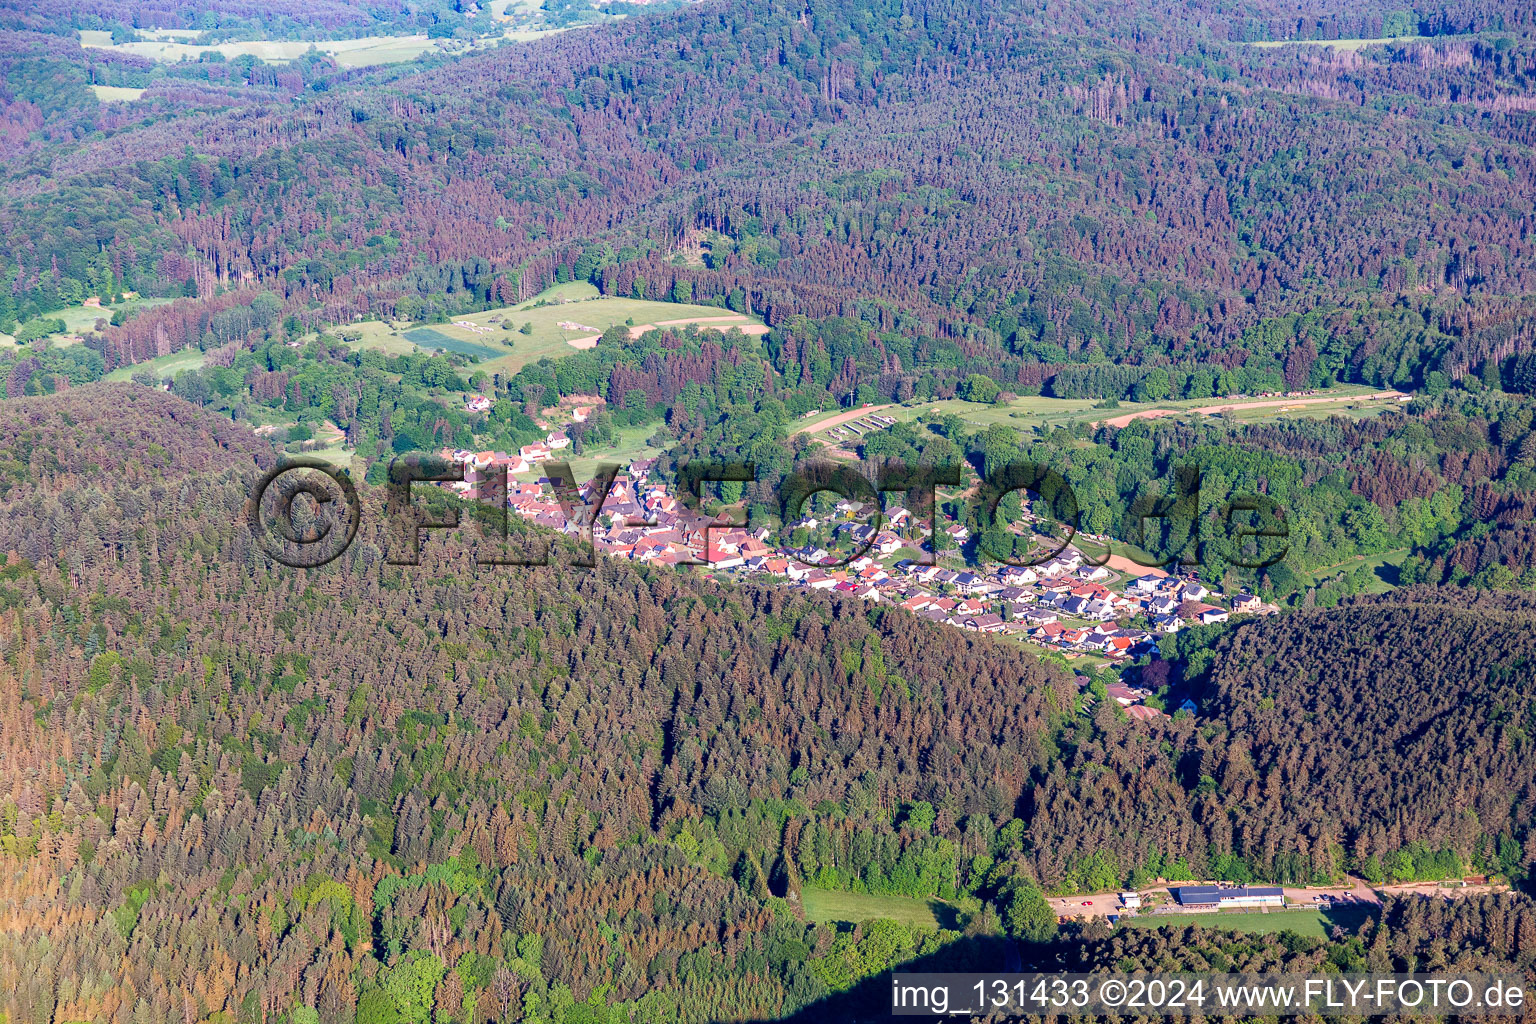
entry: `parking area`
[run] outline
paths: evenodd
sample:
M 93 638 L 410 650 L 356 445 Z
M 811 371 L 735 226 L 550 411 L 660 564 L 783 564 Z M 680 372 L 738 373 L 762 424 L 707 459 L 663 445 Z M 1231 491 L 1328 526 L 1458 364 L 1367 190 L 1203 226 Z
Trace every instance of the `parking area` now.
M 1285 887 L 1284 890 L 1288 904 L 1303 906 L 1313 906 L 1325 908 L 1332 906 L 1346 906 L 1354 904 L 1379 904 L 1380 900 L 1377 894 L 1364 883 L 1357 880 L 1350 880 L 1354 883 L 1350 886 L 1306 887 Z
M 1121 914 L 1124 910 L 1116 893 L 1099 894 L 1064 897 L 1049 897 L 1048 901 L 1059 917 L 1104 917 Z

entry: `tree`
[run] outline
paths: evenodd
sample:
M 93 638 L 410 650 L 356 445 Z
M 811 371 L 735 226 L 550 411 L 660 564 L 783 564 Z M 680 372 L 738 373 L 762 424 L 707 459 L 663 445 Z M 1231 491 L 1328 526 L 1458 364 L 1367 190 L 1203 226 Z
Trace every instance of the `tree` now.
M 173 381 L 171 391 L 179 397 L 198 405 L 207 405 L 212 401 L 213 393 L 206 379 L 199 370 L 185 370 L 177 374 Z
M 925 801 L 912 804 L 908 807 L 905 818 L 905 824 L 910 828 L 921 833 L 927 833 L 931 832 L 935 817 L 935 810 L 931 804 Z
M 1010 935 L 1022 941 L 1035 943 L 1048 942 L 1055 936 L 1057 927 L 1056 914 L 1049 904 L 1044 894 L 1034 882 L 1024 878 L 1017 878 L 1009 888 L 1002 914 L 1005 927 Z
M 956 393 L 963 400 L 981 403 L 993 403 L 1000 395 L 1000 386 L 988 376 L 978 373 L 974 373 L 967 377 L 958 387 Z

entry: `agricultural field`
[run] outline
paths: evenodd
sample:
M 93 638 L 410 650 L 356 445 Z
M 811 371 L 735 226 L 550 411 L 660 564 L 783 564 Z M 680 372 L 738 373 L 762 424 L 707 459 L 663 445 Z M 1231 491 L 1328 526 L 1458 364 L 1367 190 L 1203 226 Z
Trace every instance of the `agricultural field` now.
M 909 926 L 929 928 L 954 927 L 956 914 L 953 908 L 939 901 L 808 888 L 801 889 L 801 900 L 807 919 L 816 923 L 857 923 L 878 918 L 887 918 Z
M 489 344 L 464 340 L 432 327 L 420 327 L 403 332 L 401 337 L 420 348 L 473 356 L 481 360 L 493 360 L 509 355 L 511 346 L 502 344 Z M 499 338 L 490 335 L 491 342 L 500 342 Z
M 433 47 L 436 41 L 429 41 L 425 35 L 401 36 L 373 36 L 340 40 L 255 40 L 202 45 L 182 40 L 196 37 L 196 33 L 173 35 L 161 32 L 144 41 L 113 43 L 110 32 L 102 30 L 81 30 L 80 36 L 81 45 L 89 48 L 113 50 L 164 62 L 187 60 L 195 61 L 210 53 L 219 53 L 228 60 L 249 54 L 265 62 L 286 62 L 301 56 L 312 48 L 337 57 L 339 63 L 356 66 L 409 60 Z

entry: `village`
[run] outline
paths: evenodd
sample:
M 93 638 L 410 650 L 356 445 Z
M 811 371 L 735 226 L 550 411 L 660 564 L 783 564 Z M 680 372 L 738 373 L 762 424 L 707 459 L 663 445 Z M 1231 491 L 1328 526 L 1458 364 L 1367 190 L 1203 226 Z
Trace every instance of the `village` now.
M 1249 593 L 1224 594 L 1194 574 L 1173 574 L 1117 559 L 1092 559 L 1076 547 L 1036 535 L 1042 561 L 1034 565 L 965 565 L 957 552 L 971 537 L 963 523 L 939 521 L 945 541 L 941 558 L 932 558 L 932 523 L 898 504 L 876 509 L 848 499 L 832 501 L 773 532 L 768 526 L 727 524 L 691 506 L 655 470 L 655 459 L 635 460 L 614 476 L 608 491 L 594 511 L 593 479 L 576 486 L 583 506 L 563 506 L 543 465 L 560 460 L 572 444 L 563 426 L 585 420 L 595 409 L 590 403 L 546 410 L 547 437 L 513 453 L 443 449 L 440 456 L 465 465 L 464 480 L 447 485 L 468 500 L 491 501 L 504 486 L 509 510 L 546 528 L 576 536 L 590 526 L 593 548 L 608 557 L 669 566 L 700 566 L 718 574 L 776 581 L 786 587 L 839 594 L 891 606 L 952 628 L 1011 636 L 1083 664 L 1076 679 L 1086 691 L 1095 666 L 1121 667 L 1160 653 L 1158 639 L 1189 625 L 1219 623 L 1238 613 L 1267 614 L 1277 610 Z M 1150 690 L 1115 682 L 1104 693 L 1134 719 L 1148 719 L 1196 707 L 1189 701 L 1164 709 Z M 819 538 L 791 545 L 788 537 Z

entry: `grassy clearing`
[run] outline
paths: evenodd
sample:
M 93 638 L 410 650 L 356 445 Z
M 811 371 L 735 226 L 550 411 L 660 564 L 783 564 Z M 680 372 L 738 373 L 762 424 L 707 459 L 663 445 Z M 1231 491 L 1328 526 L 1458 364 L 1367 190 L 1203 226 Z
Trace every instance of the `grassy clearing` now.
M 131 316 L 144 309 L 174 301 L 169 298 L 156 298 L 134 297 L 110 307 L 81 305 L 45 315 L 65 320 L 67 332 L 78 333 L 93 330 L 97 319 L 110 319 L 115 311 L 123 310 L 127 316 Z
M 1045 431 L 1080 421 L 1095 421 L 1111 416 L 1153 407 L 1123 402 L 1118 410 L 1101 410 L 1098 399 L 1069 399 L 1041 396 L 1023 396 L 1003 405 L 977 403 L 953 399 L 888 409 L 883 413 L 906 422 L 921 417 L 931 420 L 946 415 L 955 415 L 973 427 L 983 428 L 998 424 L 1022 428 L 1037 427 Z
M 516 310 L 530 308 L 540 303 L 571 302 L 601 298 L 601 293 L 596 286 L 586 281 L 571 281 L 553 285 L 531 298 L 509 308 Z
M 109 32 L 82 31 L 81 46 L 100 49 L 109 49 L 163 62 L 194 61 L 215 52 L 229 60 L 248 55 L 266 62 L 280 63 L 293 60 L 313 49 L 336 57 L 340 63 L 354 66 L 410 60 L 436 46 L 436 40 L 428 40 L 425 35 L 401 36 L 371 36 L 354 39 L 309 41 L 299 40 L 253 40 L 205 45 L 170 39 L 157 39 L 112 44 Z
M 731 311 L 719 307 L 599 296 L 591 284 L 571 283 L 556 286 L 518 305 L 453 316 L 453 321 L 472 323 L 482 331 L 460 326 L 453 322 L 419 326 L 404 322 L 363 321 L 348 325 L 339 331 L 356 336 L 353 347 L 378 349 L 391 356 L 432 348 L 477 355 L 483 360 L 474 369 L 513 375 L 523 366 L 544 358 L 559 359 L 579 350 L 568 341 L 595 336 L 613 325 L 649 325 L 660 321 L 735 316 Z M 739 321 L 714 324 L 722 330 L 734 325 L 761 324 L 760 319 L 749 316 Z M 576 323 L 595 330 L 575 330 L 559 327 L 562 322 Z M 530 335 L 517 329 L 531 323 Z M 550 304 L 534 307 L 540 300 Z
M 508 354 L 509 346 L 503 345 L 495 345 L 466 341 L 430 327 L 421 327 L 404 332 L 402 337 L 420 348 L 438 350 L 460 354 L 475 356 L 483 360 L 500 358 Z
M 408 322 L 393 323 L 385 321 L 363 321 L 348 325 L 338 331 L 351 336 L 356 335 L 357 340 L 348 343 L 357 348 L 368 348 L 377 349 L 389 356 L 394 356 L 413 353 L 420 351 L 416 345 L 404 338 L 403 332 L 411 329 Z
M 174 34 L 167 31 L 139 33 L 151 37 L 141 41 L 113 43 L 110 32 L 99 30 L 82 30 L 79 34 L 81 46 L 97 49 L 109 49 L 162 62 L 195 61 L 215 52 L 229 60 L 248 55 L 268 63 L 284 63 L 297 59 L 312 49 L 331 56 L 343 67 L 363 67 L 409 61 L 429 52 L 461 53 L 497 46 L 504 42 L 520 42 L 536 39 L 559 30 L 509 30 L 501 34 L 474 40 L 466 44 L 429 38 L 425 35 L 386 36 L 377 35 L 337 40 L 255 40 L 206 44 L 191 42 L 201 33 L 190 31 Z
M 57 339 L 67 335 L 80 335 L 94 330 L 97 320 L 110 320 L 116 310 L 123 310 L 129 317 L 142 309 L 172 301 L 166 298 L 146 298 L 134 297 L 111 307 L 78 305 L 41 314 L 46 318 L 63 320 L 66 330 L 46 336 Z M 14 337 L 10 335 L 0 335 L 8 343 L 14 344 Z
M 185 370 L 199 368 L 203 365 L 205 354 L 200 350 L 194 347 L 179 352 L 130 365 L 120 367 L 108 373 L 104 379 L 110 381 L 123 381 L 131 379 L 134 374 L 147 369 L 159 378 L 174 377 L 176 373 Z
M 819 425 L 832 418 L 847 412 L 849 410 L 838 408 L 834 408 L 826 410 L 821 410 L 812 415 L 797 419 L 792 426 L 794 432 L 814 431 Z M 899 410 L 895 409 L 887 410 L 882 414 L 896 416 Z
M 645 426 L 619 428 L 616 448 L 587 449 L 581 457 L 573 456 L 568 460 L 578 481 L 588 479 L 599 462 L 616 462 L 626 467 L 635 460 L 658 457 L 664 450 L 650 446 L 647 441 L 656 431 L 659 424 L 653 423 Z
M 340 468 L 350 468 L 354 452 L 340 445 L 334 445 L 329 447 L 317 449 L 300 453 L 304 456 L 322 459 Z
M 804 888 L 801 892 L 802 904 L 808 919 L 815 923 L 857 923 L 878 918 L 895 920 L 905 925 L 936 929 L 953 926 L 954 910 L 939 901 Z
M 105 102 L 138 100 L 145 90 L 141 88 L 95 85 L 91 85 L 90 88 L 99 100 Z
M 1130 569 L 1110 566 L 1110 570 L 1124 576 L 1132 577 L 1149 572 L 1154 568 L 1172 572 L 1173 566 L 1159 566 L 1151 564 L 1170 556 L 1164 555 L 1155 555 L 1138 546 L 1117 538 L 1112 539 L 1107 549 L 1104 543 L 1090 539 L 1079 533 L 1073 536 L 1069 544 L 1096 562 L 1107 555 L 1125 557 L 1137 565 L 1136 573 Z M 1060 543 L 1060 539 L 1051 541 L 1046 550 L 1054 550 Z M 1142 563 L 1135 563 L 1135 559 L 1140 559 Z
M 1204 927 L 1258 934 L 1288 931 L 1307 937 L 1327 937 L 1335 926 L 1351 933 L 1374 914 L 1370 907 L 1354 906 L 1335 910 L 1309 908 L 1268 912 L 1250 911 L 1221 912 L 1216 914 L 1162 915 L 1122 918 L 1120 925 L 1139 928 L 1156 928 L 1168 925 L 1181 928 L 1193 924 Z
M 1395 402 L 1384 400 L 1363 400 L 1358 395 L 1342 396 L 1336 401 L 1322 402 L 1295 406 L 1244 408 L 1240 406 L 1224 416 L 1246 424 L 1307 417 L 1321 419 L 1339 415 L 1355 418 L 1371 418 L 1399 405 Z
M 1367 592 L 1372 594 L 1385 593 L 1395 588 L 1396 570 L 1409 555 L 1411 548 L 1400 548 L 1373 555 L 1359 555 L 1338 564 L 1318 569 L 1310 575 L 1309 582 L 1314 586 L 1348 571 L 1352 571 L 1363 566 L 1371 570 L 1375 578 Z
M 1335 49 L 1351 51 L 1359 50 L 1369 46 L 1426 41 L 1435 37 L 1415 35 L 1405 35 L 1381 38 L 1357 38 L 1333 40 L 1303 40 L 1257 41 L 1247 44 L 1256 48 L 1271 49 L 1294 45 L 1307 46 L 1330 47 Z
M 432 325 L 434 330 L 446 336 L 474 344 L 490 345 L 496 342 L 511 342 L 512 352 L 482 365 L 487 372 L 514 373 L 524 365 L 545 357 L 558 359 L 577 351 L 569 342 L 575 339 L 591 337 L 615 325 L 643 325 L 676 319 L 731 316 L 731 311 L 717 307 L 609 297 L 598 297 L 533 308 L 529 303 L 458 316 L 453 319 L 491 328 L 490 334 L 448 324 Z M 580 324 L 583 329 L 562 328 L 561 322 Z M 530 335 L 519 330 L 525 323 L 532 325 Z M 741 324 L 760 323 L 756 318 L 747 317 Z M 505 331 L 502 324 L 510 324 L 513 329 Z
M 1380 389 L 1351 385 L 1340 385 L 1329 391 L 1337 394 L 1337 401 L 1304 405 L 1256 405 L 1277 400 L 1256 398 L 1228 402 L 1222 399 L 1210 398 L 1151 403 L 1121 402 L 1116 408 L 1104 409 L 1096 399 L 1069 399 L 1041 396 L 1024 396 L 1003 405 L 986 404 L 954 400 L 921 403 L 887 409 L 884 414 L 908 421 L 923 417 L 930 419 L 945 415 L 955 415 L 973 426 L 984 427 L 996 424 L 1047 429 L 1079 422 L 1097 422 L 1136 413 L 1164 410 L 1174 414 L 1216 406 L 1231 406 L 1231 412 L 1223 414 L 1243 422 L 1279 419 L 1296 415 L 1322 417 L 1331 415 L 1374 416 L 1397 404 L 1386 400 L 1364 401 L 1363 396 L 1375 393 Z M 801 423 L 814 425 L 844 410 L 833 410 Z

